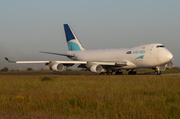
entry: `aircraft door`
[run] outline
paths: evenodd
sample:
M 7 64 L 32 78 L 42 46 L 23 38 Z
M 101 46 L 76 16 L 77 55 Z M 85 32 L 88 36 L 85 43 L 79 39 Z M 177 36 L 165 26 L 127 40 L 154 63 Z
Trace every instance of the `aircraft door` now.
M 159 62 L 159 58 L 158 55 L 159 51 L 155 46 L 151 46 L 150 49 L 150 58 L 151 62 Z

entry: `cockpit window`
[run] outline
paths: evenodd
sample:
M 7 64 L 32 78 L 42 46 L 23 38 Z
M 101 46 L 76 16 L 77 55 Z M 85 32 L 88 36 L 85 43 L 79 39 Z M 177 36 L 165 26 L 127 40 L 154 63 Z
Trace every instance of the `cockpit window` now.
M 159 45 L 155 48 L 162 48 L 166 46 L 163 45 Z

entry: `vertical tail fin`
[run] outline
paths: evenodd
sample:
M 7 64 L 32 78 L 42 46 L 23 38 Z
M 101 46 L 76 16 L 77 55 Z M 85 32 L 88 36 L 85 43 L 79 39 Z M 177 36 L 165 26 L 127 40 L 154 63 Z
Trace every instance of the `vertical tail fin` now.
M 65 33 L 68 46 L 68 50 L 71 51 L 85 50 L 82 46 L 75 34 L 69 25 L 70 24 L 64 24 L 64 29 Z

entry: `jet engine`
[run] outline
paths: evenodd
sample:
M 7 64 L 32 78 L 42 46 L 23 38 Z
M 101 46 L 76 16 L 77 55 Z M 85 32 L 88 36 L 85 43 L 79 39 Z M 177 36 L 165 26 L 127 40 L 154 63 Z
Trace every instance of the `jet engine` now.
M 64 67 L 63 64 L 57 63 L 52 65 L 51 70 L 56 71 L 60 71 L 58 72 L 63 71 Z
M 96 73 L 101 73 L 103 69 L 101 65 L 99 65 L 95 64 L 97 65 L 93 65 L 90 67 L 90 71 Z
M 171 62 L 170 62 L 166 64 L 166 68 L 171 69 L 173 67 L 173 63 Z

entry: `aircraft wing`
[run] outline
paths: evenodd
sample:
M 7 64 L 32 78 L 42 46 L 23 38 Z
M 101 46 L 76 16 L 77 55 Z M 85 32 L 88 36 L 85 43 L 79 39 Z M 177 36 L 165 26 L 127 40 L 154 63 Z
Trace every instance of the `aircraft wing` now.
M 49 61 L 15 61 L 9 60 L 9 59 L 5 57 L 6 60 L 10 63 L 49 63 Z
M 107 65 L 110 66 L 127 66 L 127 62 L 123 62 L 109 61 L 55 61 L 55 62 L 63 64 L 82 64 L 86 65 L 91 64 L 96 64 L 104 66 L 106 65 L 107 67 Z
M 64 64 L 86 64 L 90 63 L 94 64 L 105 65 L 120 66 L 127 66 L 127 62 L 125 61 L 120 62 L 112 61 L 53 61 L 54 62 Z M 10 63 L 48 63 L 53 62 L 51 61 L 15 61 L 9 60 L 9 59 L 5 57 L 6 60 Z
M 6 60 L 10 63 L 48 63 L 53 62 L 65 64 L 85 64 L 88 62 L 86 61 L 15 61 L 9 60 L 9 59 L 5 57 Z
M 41 51 L 39 52 L 49 54 L 58 55 L 70 57 L 74 57 L 74 55 L 63 54 L 57 53 L 47 52 Z

